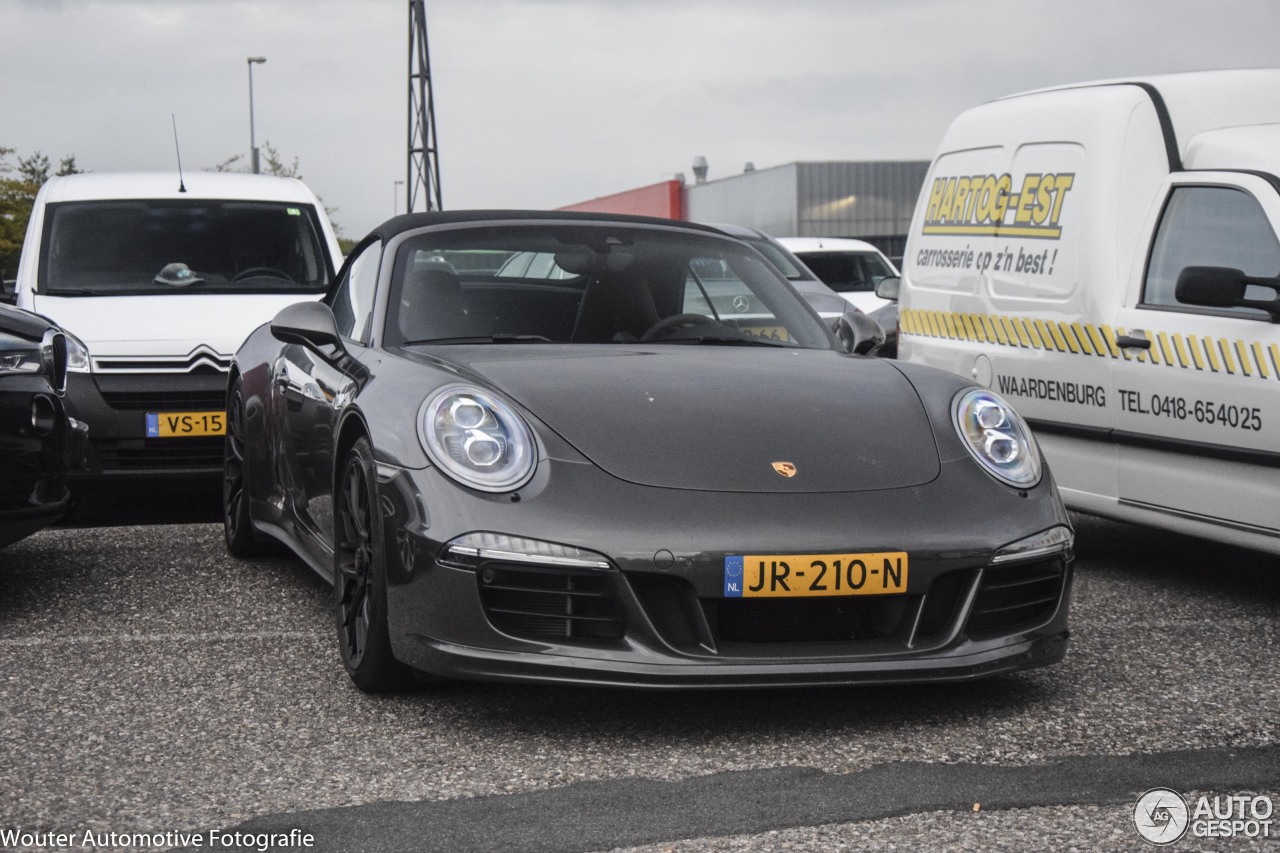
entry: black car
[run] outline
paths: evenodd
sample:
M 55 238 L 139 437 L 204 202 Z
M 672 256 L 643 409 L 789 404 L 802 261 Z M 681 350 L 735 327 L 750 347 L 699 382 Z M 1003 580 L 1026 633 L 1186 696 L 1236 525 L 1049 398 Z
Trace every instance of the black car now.
M 84 452 L 86 427 L 68 417 L 62 399 L 66 384 L 67 348 L 65 333 L 43 317 L 0 303 L 0 546 L 7 545 L 61 519 L 68 509 L 69 494 L 63 479 L 67 469 L 78 463 Z
M 967 679 L 1052 663 L 1065 655 L 1073 537 L 1066 512 L 1025 423 L 998 395 L 937 370 L 854 355 L 758 252 L 713 228 L 662 220 L 554 212 L 461 212 L 407 215 L 390 220 L 357 245 L 325 300 L 291 305 L 249 337 L 235 357 L 230 380 L 224 498 L 226 542 L 232 554 L 249 557 L 279 539 L 335 586 L 335 615 L 342 657 L 355 684 L 368 691 L 396 688 L 412 675 L 674 688 Z M 508 261 L 521 253 L 550 254 L 562 274 L 514 275 Z

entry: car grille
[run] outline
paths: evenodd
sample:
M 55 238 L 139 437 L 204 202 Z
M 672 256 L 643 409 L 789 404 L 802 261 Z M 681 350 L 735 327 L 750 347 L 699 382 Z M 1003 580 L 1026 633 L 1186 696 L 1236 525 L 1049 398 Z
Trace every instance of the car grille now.
M 836 642 L 892 638 L 901 635 L 904 616 L 908 611 L 907 596 L 850 596 L 807 600 L 721 599 L 715 601 L 714 625 L 718 627 L 719 639 L 728 642 L 780 643 L 789 642 Z
M 970 636 L 977 638 L 1002 634 L 1015 630 L 1033 627 L 1048 620 L 1056 610 L 1063 591 L 1066 572 L 1062 558 L 1053 558 L 985 569 L 968 623 Z
M 226 395 L 224 390 L 217 390 L 176 390 L 172 391 L 146 390 L 111 391 L 102 393 L 103 400 L 112 408 L 119 410 L 150 411 L 220 411 L 226 408 Z
M 224 439 L 220 436 L 214 436 L 137 442 L 91 441 L 104 470 L 129 470 L 144 469 L 167 470 L 202 469 L 221 469 L 223 465 Z
M 791 643 L 837 643 L 848 653 L 932 648 L 947 642 L 958 633 L 958 622 L 978 583 L 979 569 L 969 568 L 942 573 L 932 580 L 926 594 L 834 597 L 799 599 L 697 598 L 691 585 L 678 579 L 639 574 L 627 576 L 650 622 L 667 643 L 691 652 L 718 648 L 720 644 L 735 645 L 734 653 L 754 654 L 745 649 L 755 643 L 764 654 L 766 646 Z
M 94 358 L 94 372 L 100 374 L 150 374 L 225 375 L 229 372 L 232 356 L 221 355 L 206 346 L 200 346 L 185 356 L 127 356 Z
M 478 572 L 481 599 L 486 615 L 495 628 L 513 636 L 531 639 L 601 641 L 623 637 L 625 626 L 610 576 L 597 572 L 567 572 L 561 569 L 547 569 L 489 563 Z

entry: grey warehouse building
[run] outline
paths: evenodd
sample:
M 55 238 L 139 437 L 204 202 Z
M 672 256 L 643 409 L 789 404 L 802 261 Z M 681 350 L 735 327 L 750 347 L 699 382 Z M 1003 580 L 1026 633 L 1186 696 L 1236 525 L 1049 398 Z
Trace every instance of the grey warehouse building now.
M 903 254 L 909 224 L 930 163 L 923 161 L 861 161 L 795 162 L 763 169 L 749 168 L 733 176 L 685 185 L 681 178 L 572 205 L 565 209 L 640 214 L 708 223 L 729 223 L 754 227 L 774 236 L 845 237 L 867 240 L 895 259 Z M 695 160 L 695 172 L 705 176 L 705 160 Z

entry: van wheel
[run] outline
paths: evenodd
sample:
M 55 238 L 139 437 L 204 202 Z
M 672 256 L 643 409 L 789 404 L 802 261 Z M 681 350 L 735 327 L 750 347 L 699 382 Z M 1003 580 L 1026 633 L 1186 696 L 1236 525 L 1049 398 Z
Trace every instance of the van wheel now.
M 387 619 L 386 554 L 381 515 L 376 497 L 373 455 L 368 439 L 360 437 L 344 458 L 337 481 L 334 560 L 335 618 L 342 660 L 351 679 L 357 687 L 367 692 L 388 692 L 406 689 L 413 684 L 413 671 L 395 659 L 391 649 Z

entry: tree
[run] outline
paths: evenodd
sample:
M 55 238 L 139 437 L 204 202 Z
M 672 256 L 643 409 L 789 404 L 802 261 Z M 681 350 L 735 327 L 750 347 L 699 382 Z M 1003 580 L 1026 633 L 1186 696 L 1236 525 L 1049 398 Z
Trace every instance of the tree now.
M 260 164 L 263 174 L 285 177 L 301 178 L 297 156 L 290 165 L 285 165 L 278 151 L 268 141 L 264 141 L 260 151 Z M 236 154 L 216 165 L 209 171 L 224 172 L 238 172 L 247 173 L 251 171 L 251 166 L 244 162 L 244 154 Z
M 7 279 L 16 274 L 29 219 L 38 190 L 50 176 L 51 164 L 47 156 L 39 152 L 12 161 L 17 152 L 11 148 L 0 146 L 0 277 Z M 73 155 L 62 158 L 55 174 L 61 176 L 80 172 Z
M 260 150 L 260 165 L 263 174 L 275 176 L 302 179 L 296 155 L 291 164 L 286 165 L 278 151 L 268 141 L 264 141 Z M 206 171 L 250 173 L 251 165 L 244 162 L 244 154 L 235 154 Z M 330 219 L 340 243 L 342 242 L 341 229 L 336 222 L 332 222 L 333 215 L 338 209 L 325 206 L 325 210 Z M 348 251 L 344 246 L 343 251 Z

